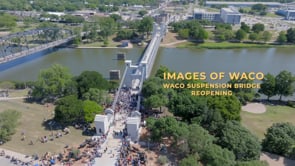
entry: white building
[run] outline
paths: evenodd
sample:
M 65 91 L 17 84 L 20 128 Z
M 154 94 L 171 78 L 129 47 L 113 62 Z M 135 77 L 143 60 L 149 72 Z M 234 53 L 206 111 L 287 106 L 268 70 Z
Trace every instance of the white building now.
M 233 8 L 222 8 L 220 14 L 221 12 L 221 18 L 224 23 L 233 24 L 240 24 L 241 16 L 241 15 L 238 11 Z
M 131 140 L 134 141 L 134 142 L 139 140 L 140 134 L 140 127 L 141 119 L 141 115 L 138 111 L 134 111 L 131 113 L 131 117 L 128 117 L 127 120 L 126 125 L 128 136 L 130 136 Z
M 194 10 L 194 16 L 193 14 L 194 19 L 201 20 L 215 21 L 219 21 L 220 19 L 220 13 L 216 12 L 209 12 L 204 9 L 197 8 L 195 9 Z
M 94 122 L 95 124 L 97 136 L 98 135 L 106 134 L 109 130 L 110 127 L 113 122 L 114 118 L 114 111 L 111 109 L 109 108 L 105 110 L 105 115 L 96 115 L 95 118 Z

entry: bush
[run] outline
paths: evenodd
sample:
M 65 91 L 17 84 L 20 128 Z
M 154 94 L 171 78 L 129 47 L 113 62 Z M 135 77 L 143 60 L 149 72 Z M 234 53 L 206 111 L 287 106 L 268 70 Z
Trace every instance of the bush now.
M 167 163 L 168 161 L 168 160 L 167 156 L 160 155 L 158 158 L 158 163 L 161 165 L 163 165 Z
M 15 129 L 17 126 L 17 122 L 21 115 L 21 113 L 14 110 L 7 110 L 1 113 L 0 114 L 0 142 L 4 143 L 10 140 L 11 139 L 11 135 L 15 133 Z

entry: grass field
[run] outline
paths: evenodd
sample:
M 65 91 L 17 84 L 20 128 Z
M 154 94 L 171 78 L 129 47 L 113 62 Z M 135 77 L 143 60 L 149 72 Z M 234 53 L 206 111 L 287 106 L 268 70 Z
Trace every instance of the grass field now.
M 77 130 L 71 127 L 70 128 L 71 133 L 60 138 L 56 138 L 52 141 L 48 141 L 47 143 L 41 143 L 38 138 L 46 136 L 48 137 L 51 133 L 50 129 L 46 129 L 42 124 L 44 121 L 44 119 L 48 119 L 52 118 L 53 114 L 54 107 L 55 106 L 51 105 L 47 107 L 43 105 L 37 104 L 24 103 L 20 98 L 16 100 L 0 101 L 0 112 L 5 110 L 12 109 L 18 111 L 22 113 L 22 115 L 19 121 L 19 124 L 16 130 L 16 133 L 12 136 L 12 140 L 0 146 L 3 148 L 29 155 L 36 154 L 42 155 L 46 152 L 57 153 L 62 152 L 65 145 L 73 146 L 77 146 L 83 142 L 87 137 L 82 135 L 82 130 Z M 24 141 L 20 140 L 22 139 L 21 133 L 24 132 L 26 137 Z M 34 143 L 34 145 L 29 145 L 31 139 Z M 58 131 L 53 131 L 54 135 Z
M 295 47 L 291 45 L 273 45 L 267 44 L 243 43 L 237 43 L 223 42 L 217 43 L 213 42 L 199 43 L 199 44 L 191 42 L 183 42 L 185 43 L 178 44 L 177 47 L 180 48 L 188 48 L 190 47 L 195 48 L 199 48 L 216 49 L 227 49 L 244 48 L 263 48 L 280 47 Z
M 268 106 L 270 105 L 266 106 L 267 110 L 265 113 L 261 114 L 256 114 L 250 113 L 243 111 L 241 112 L 242 122 L 243 125 L 250 130 L 250 131 L 261 139 L 262 139 L 264 138 L 264 134 L 269 127 L 274 123 L 283 122 L 290 122 L 294 124 L 295 126 L 295 108 L 293 108 L 286 106 Z

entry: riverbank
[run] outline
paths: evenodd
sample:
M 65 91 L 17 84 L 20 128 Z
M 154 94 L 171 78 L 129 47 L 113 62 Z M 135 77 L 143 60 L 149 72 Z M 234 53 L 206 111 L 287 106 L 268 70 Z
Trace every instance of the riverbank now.
M 289 47 L 295 47 L 295 45 L 282 45 L 268 44 L 244 43 L 240 43 L 222 42 L 219 43 L 215 42 L 197 43 L 186 41 L 187 42 L 183 42 L 173 45 L 177 48 L 198 48 L 215 49 L 231 49 L 248 48 L 271 48 L 278 47 L 282 48 Z
M 120 45 L 114 46 L 108 46 L 110 47 L 106 46 L 100 46 L 93 44 L 87 44 L 79 45 L 76 47 L 75 48 L 83 49 L 92 48 L 119 48 L 128 49 L 133 48 L 133 45 L 130 43 L 129 42 L 127 47 L 120 47 Z

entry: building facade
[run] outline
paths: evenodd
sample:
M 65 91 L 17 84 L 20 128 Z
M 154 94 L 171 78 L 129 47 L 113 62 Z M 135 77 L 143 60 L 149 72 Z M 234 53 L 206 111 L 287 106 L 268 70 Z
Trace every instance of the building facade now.
M 236 24 L 240 24 L 241 16 L 241 14 L 236 10 L 232 8 L 222 8 L 220 12 L 221 18 L 224 23 L 233 24 L 233 25 Z
M 285 19 L 288 20 L 295 20 L 295 10 L 293 9 L 281 9 L 276 12 L 277 14 L 285 16 Z
M 206 20 L 216 22 L 220 21 L 220 13 L 216 12 L 207 12 L 206 10 L 202 9 L 194 9 L 194 19 L 201 20 Z

